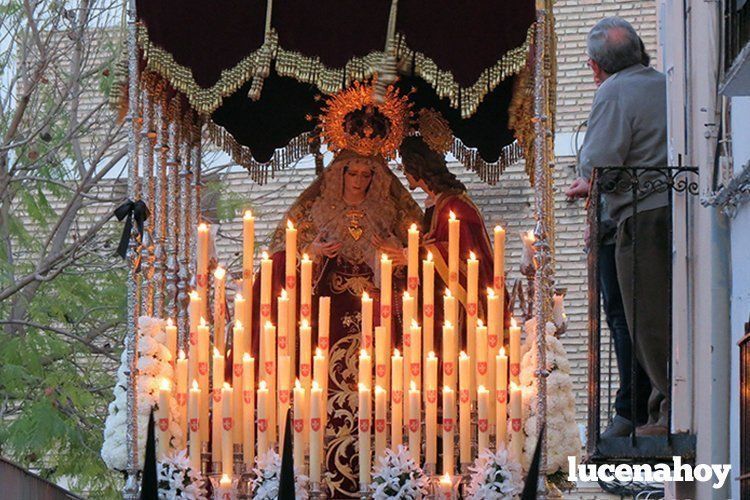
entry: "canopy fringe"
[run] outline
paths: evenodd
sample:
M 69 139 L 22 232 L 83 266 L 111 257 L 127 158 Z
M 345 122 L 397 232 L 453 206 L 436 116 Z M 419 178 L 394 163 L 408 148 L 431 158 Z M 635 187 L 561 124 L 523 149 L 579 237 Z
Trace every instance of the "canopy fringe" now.
M 259 97 L 264 77 L 268 76 L 272 63 L 279 75 L 294 78 L 301 82 L 313 84 L 322 92 L 328 94 L 337 92 L 349 86 L 353 81 L 366 79 L 376 73 L 384 55 L 384 51 L 374 51 L 364 56 L 351 58 L 343 68 L 328 68 L 316 57 L 309 57 L 280 47 L 277 33 L 272 28 L 262 46 L 243 59 L 233 67 L 222 71 L 220 78 L 212 87 L 204 88 L 196 83 L 190 69 L 176 62 L 171 54 L 150 41 L 147 28 L 141 24 L 138 28 L 138 41 L 147 69 L 162 74 L 177 90 L 184 93 L 195 110 L 207 116 L 220 106 L 224 98 L 233 93 L 247 82 L 253 80 L 250 97 Z M 433 60 L 422 53 L 410 49 L 404 36 L 396 34 L 395 54 L 400 71 L 412 71 L 433 86 L 440 97 L 448 98 L 451 106 L 461 111 L 462 117 L 466 118 L 476 112 L 484 97 L 500 83 L 516 73 L 525 66 L 534 29 L 534 24 L 529 29 L 524 43 L 503 55 L 497 63 L 483 72 L 474 84 L 463 89 L 450 71 L 441 70 Z
M 450 150 L 451 154 L 468 169 L 475 172 L 483 181 L 490 185 L 496 185 L 505 169 L 509 166 L 516 163 L 524 158 L 524 148 L 516 141 L 502 148 L 498 160 L 494 162 L 487 162 L 481 157 L 476 149 L 467 146 L 458 138 L 454 138 Z

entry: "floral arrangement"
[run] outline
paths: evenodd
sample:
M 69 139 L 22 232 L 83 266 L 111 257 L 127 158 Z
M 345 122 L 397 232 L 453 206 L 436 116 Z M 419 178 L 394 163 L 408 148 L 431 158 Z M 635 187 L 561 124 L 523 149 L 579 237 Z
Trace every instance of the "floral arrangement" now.
M 263 454 L 256 457 L 256 464 L 252 471 L 251 490 L 253 500 L 273 500 L 278 498 L 281 469 L 281 458 L 275 450 L 270 449 Z M 295 498 L 306 500 L 308 497 L 308 486 L 309 478 L 303 474 L 299 474 L 295 467 Z
M 190 466 L 189 459 L 185 450 L 182 450 L 170 455 L 162 462 L 158 463 L 158 478 L 159 500 L 166 500 L 181 499 L 200 500 L 207 499 L 207 493 L 203 485 L 199 471 L 194 471 Z
M 547 440 L 547 471 L 548 477 L 566 469 L 569 456 L 580 457 L 581 449 L 581 440 L 579 430 L 575 420 L 575 400 L 570 373 L 570 365 L 563 343 L 555 336 L 556 326 L 551 321 L 545 325 L 546 337 L 546 367 L 549 372 L 547 383 L 546 432 Z M 520 380 L 523 394 L 523 406 L 524 428 L 526 438 L 522 467 L 527 470 L 531 462 L 538 437 L 537 398 L 537 380 L 535 374 L 537 367 L 537 350 L 535 330 L 535 322 L 528 321 L 526 325 L 527 335 L 521 366 Z
M 372 474 L 373 481 L 371 485 L 374 500 L 383 500 L 391 498 L 406 499 L 412 500 L 426 496 L 428 492 L 428 479 L 424 472 L 412 458 L 407 448 L 400 444 L 396 452 L 388 448 L 375 465 Z
M 138 363 L 139 375 L 137 383 L 138 419 L 138 448 L 140 453 L 139 464 L 143 466 L 149 415 L 158 402 L 158 392 L 161 379 L 173 380 L 172 368 L 169 362 L 171 355 L 165 344 L 166 338 L 163 320 L 144 316 L 139 318 L 138 325 L 139 338 L 138 345 L 139 356 Z M 105 423 L 104 440 L 101 451 L 102 458 L 109 469 L 123 471 L 127 466 L 127 393 L 129 370 L 127 362 L 127 342 L 121 356 L 121 361 L 114 390 L 114 400 L 109 406 L 109 413 Z M 179 449 L 183 447 L 183 433 L 176 418 L 178 408 L 176 400 L 173 396 L 170 400 L 170 413 L 173 417 L 170 423 L 170 448 Z
M 521 475 L 521 465 L 511 460 L 508 452 L 503 446 L 495 453 L 487 449 L 482 451 L 470 468 L 471 480 L 468 489 L 468 498 L 474 500 L 512 499 L 518 496 L 523 488 L 523 481 Z

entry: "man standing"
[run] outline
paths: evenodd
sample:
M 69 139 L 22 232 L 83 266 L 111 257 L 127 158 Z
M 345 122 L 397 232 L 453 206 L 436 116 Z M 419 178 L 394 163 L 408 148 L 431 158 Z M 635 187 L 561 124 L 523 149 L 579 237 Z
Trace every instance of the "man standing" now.
M 665 167 L 667 163 L 666 81 L 664 75 L 641 64 L 642 58 L 641 42 L 633 27 L 624 19 L 613 17 L 600 20 L 588 35 L 588 65 L 592 69 L 598 88 L 588 121 L 588 127 L 580 157 L 581 178 L 575 180 L 566 193 L 572 197 L 587 197 L 594 167 Z M 669 402 L 668 358 L 671 347 L 668 342 L 669 316 L 669 290 L 667 286 L 670 266 L 668 197 L 666 191 L 639 192 L 636 200 L 630 188 L 604 193 L 607 213 L 617 226 L 615 258 L 620 291 L 637 358 L 648 376 L 653 389 L 649 405 L 654 411 L 649 423 L 636 429 L 637 435 L 662 435 L 667 433 Z M 639 175 L 640 186 L 661 178 L 661 173 L 647 171 Z M 624 169 L 617 177 L 630 187 L 630 172 Z

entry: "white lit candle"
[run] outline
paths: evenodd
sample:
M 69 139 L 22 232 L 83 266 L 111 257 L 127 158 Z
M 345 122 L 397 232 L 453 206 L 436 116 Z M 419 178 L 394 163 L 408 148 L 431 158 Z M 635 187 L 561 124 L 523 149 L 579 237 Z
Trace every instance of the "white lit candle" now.
M 278 355 L 277 383 L 277 399 L 278 403 L 277 420 L 278 435 L 280 444 L 284 444 L 284 434 L 286 427 L 286 421 L 285 417 L 290 406 L 291 388 L 291 375 L 290 366 L 291 360 L 289 355 Z
M 290 219 L 287 223 L 285 247 L 285 288 L 290 306 L 286 308 L 285 333 L 288 346 L 285 351 L 290 357 L 290 369 L 296 365 L 294 363 L 296 355 L 296 330 L 297 320 L 296 316 L 297 290 L 297 230 Z M 281 326 L 281 312 L 279 312 L 279 326 Z
M 449 322 L 453 325 L 458 325 L 458 313 L 456 296 L 449 290 L 451 289 L 446 289 L 443 300 L 444 310 L 444 321 Z
M 168 318 L 166 322 L 165 328 L 166 338 L 166 347 L 168 348 L 170 355 L 170 363 L 174 368 L 177 358 L 177 328 L 171 318 Z
M 453 326 L 450 322 L 446 321 L 443 327 L 442 351 L 443 351 L 443 383 L 455 391 L 457 384 L 458 377 L 457 368 L 458 357 L 457 348 L 457 340 L 455 330 Z
M 246 301 L 240 304 L 243 311 L 242 316 L 235 316 L 235 319 L 240 318 L 249 332 L 252 331 L 252 319 L 253 285 L 254 277 L 253 273 L 254 265 L 255 237 L 255 220 L 251 211 L 247 210 L 243 216 L 243 252 L 242 261 L 243 265 L 242 278 L 242 295 Z M 247 345 L 243 346 L 235 346 L 235 351 L 242 352 L 250 352 L 250 346 Z M 236 311 L 239 306 L 235 301 Z
M 161 382 L 158 395 L 158 407 L 155 415 L 156 419 L 158 440 L 158 446 L 157 455 L 159 460 L 163 460 L 168 454 L 170 446 L 170 434 L 169 430 L 170 424 L 170 411 L 169 402 L 171 395 L 171 389 L 169 380 L 165 378 Z
M 201 318 L 198 328 L 198 378 L 201 389 L 201 437 L 204 442 L 208 442 L 209 438 L 209 419 L 210 397 L 211 392 L 209 384 L 209 349 L 210 337 L 209 328 L 204 318 Z
M 403 358 L 397 349 L 395 349 L 391 361 L 392 382 L 391 393 L 391 448 L 397 449 L 398 445 L 402 444 L 403 428 L 403 377 L 400 375 L 403 374 Z
M 180 350 L 177 358 L 175 372 L 176 398 L 178 410 L 177 421 L 180 428 L 183 432 L 183 442 L 181 442 L 179 448 L 183 447 L 187 442 L 188 429 L 187 424 L 188 377 L 188 360 L 186 359 L 184 351 Z
M 453 500 L 453 487 L 452 480 L 451 476 L 446 472 L 440 479 L 438 487 L 439 491 L 439 500 Z
M 455 459 L 454 455 L 455 445 L 454 443 L 456 410 L 455 405 L 455 393 L 450 387 L 446 386 L 443 389 L 443 416 L 442 427 L 443 437 L 442 441 L 443 447 L 443 473 L 453 476 L 455 468 Z
M 189 450 L 189 456 L 191 467 L 194 471 L 201 471 L 201 438 L 200 421 L 201 391 L 198 382 L 194 379 L 189 393 L 188 402 Z
M 312 262 L 307 254 L 303 254 L 300 264 L 300 321 L 305 321 L 309 324 L 312 324 Z
M 386 391 L 380 386 L 376 384 L 375 391 L 375 454 L 376 460 L 383 456 L 387 447 L 386 418 L 387 414 Z
M 372 386 L 372 359 L 366 350 L 362 349 L 360 352 L 359 361 L 359 384 L 370 389 Z
M 214 311 L 213 315 L 214 335 L 214 344 L 223 355 L 226 351 L 226 341 L 225 337 L 226 317 L 226 273 L 225 269 L 218 266 L 214 272 Z
M 437 464 L 437 396 L 438 392 L 437 380 L 438 360 L 434 352 L 430 351 L 427 355 L 425 369 L 425 427 L 426 431 L 425 462 L 434 466 Z
M 215 498 L 223 500 L 234 500 L 235 497 L 234 494 L 231 477 L 232 472 L 230 471 L 229 473 L 225 472 L 222 475 L 220 479 L 218 488 L 215 494 Z
M 520 368 L 521 334 L 521 328 L 516 323 L 515 319 L 511 318 L 511 326 L 509 331 L 510 343 L 510 357 L 509 361 L 510 365 L 511 382 L 519 383 Z
M 477 354 L 476 329 L 478 314 L 478 261 L 472 250 L 467 261 L 467 281 L 466 328 L 468 355 L 471 361 L 471 370 L 469 374 L 469 387 L 472 400 L 476 398 L 476 372 Z
M 188 349 L 188 380 L 199 379 L 198 368 L 199 349 L 198 342 L 198 327 L 200 323 L 201 314 L 200 297 L 197 291 L 194 290 L 188 293 L 190 298 L 188 313 L 189 311 L 189 326 Z
M 255 451 L 255 360 L 246 351 L 242 358 L 242 413 L 243 417 L 240 423 L 236 423 L 236 427 L 242 428 L 243 460 L 246 466 L 254 465 Z
M 379 326 L 375 328 L 375 361 L 376 385 L 380 386 L 381 388 L 386 387 L 387 378 L 386 377 L 389 360 L 389 356 L 388 345 L 386 341 L 386 328 Z
M 262 379 L 265 380 L 268 388 L 268 405 L 267 410 L 269 443 L 274 443 L 276 440 L 276 378 L 277 371 L 276 358 L 276 328 L 270 321 L 266 323 L 264 331 L 263 369 L 263 374 Z
M 306 397 L 305 390 L 298 378 L 295 382 L 293 403 L 294 407 L 293 427 L 294 433 L 293 448 L 294 446 L 294 461 L 295 467 L 298 473 L 302 474 L 306 474 L 305 454 L 306 446 L 305 431 L 307 427 L 306 422 Z
M 260 291 L 261 295 L 260 300 L 260 320 L 262 325 L 271 320 L 272 298 L 273 262 L 269 257 L 268 253 L 264 251 L 262 254 L 261 265 L 261 286 Z
M 471 463 L 471 440 L 472 436 L 471 429 L 471 408 L 470 385 L 470 379 L 471 367 L 470 358 L 466 353 L 462 351 L 459 356 L 459 382 L 460 386 L 459 399 L 459 440 L 460 462 L 463 464 Z
M 453 211 L 451 210 L 449 220 L 449 248 L 448 252 L 449 278 L 449 288 L 454 296 L 458 296 L 459 278 L 459 254 L 460 250 L 459 246 L 460 230 L 460 222 L 456 217 Z
M 426 353 L 434 350 L 434 319 L 435 314 L 434 295 L 434 265 L 432 252 L 428 252 L 427 257 L 423 262 L 423 299 L 422 314 L 423 346 L 424 353 Z
M 419 231 L 416 224 L 411 224 L 411 225 L 408 231 L 407 262 L 407 287 L 409 293 L 414 297 L 418 296 L 419 275 L 418 268 L 419 242 Z
M 488 350 L 487 354 L 488 362 L 488 382 L 486 386 L 490 392 L 491 396 L 490 405 L 490 428 L 496 427 L 496 399 L 494 396 L 496 392 L 496 366 L 495 359 L 498 354 L 503 341 L 503 337 L 502 312 L 503 306 L 500 305 L 499 296 L 492 287 L 487 287 L 488 321 L 487 338 Z
M 420 392 L 413 380 L 410 384 L 409 395 L 408 433 L 409 437 L 409 449 L 411 456 L 417 464 L 421 464 L 421 397 Z
M 373 355 L 373 300 L 366 291 L 362 293 L 361 306 L 361 314 L 362 318 L 361 331 L 361 348 L 367 350 L 368 354 Z
M 510 387 L 510 409 L 511 431 L 511 457 L 515 460 L 520 461 L 523 453 L 522 414 L 522 399 L 521 388 L 516 384 L 511 382 Z
M 478 454 L 489 448 L 490 433 L 489 428 L 489 392 L 483 385 L 479 385 L 477 391 L 477 418 L 478 440 Z
M 387 352 L 391 351 L 390 341 L 392 334 L 392 261 L 388 258 L 387 254 L 383 253 L 380 262 L 381 277 L 380 294 L 380 325 L 386 328 L 386 337 L 388 344 Z
M 233 416 L 233 388 L 225 382 L 221 391 L 222 393 L 221 400 L 222 412 L 221 439 L 222 443 L 221 448 L 222 452 L 221 456 L 222 466 L 222 471 L 226 474 L 232 474 L 234 469 L 233 440 L 233 429 L 235 424 Z
M 313 381 L 310 393 L 310 469 L 310 481 L 319 483 L 321 479 L 321 467 L 322 459 L 320 459 L 323 447 L 323 442 L 324 430 L 322 417 L 325 410 L 322 401 L 322 389 Z
M 372 461 L 371 454 L 371 417 L 372 411 L 370 397 L 371 392 L 369 388 L 363 384 L 359 384 L 358 389 L 359 403 L 358 408 L 359 426 L 358 424 L 359 460 L 359 480 L 360 484 L 370 484 L 370 474 Z
M 213 402 L 212 406 L 213 410 L 212 417 L 212 461 L 217 462 L 222 461 L 222 447 L 223 443 L 222 434 L 223 417 L 227 417 L 231 418 L 231 414 L 227 415 L 223 414 L 223 403 L 222 403 L 224 380 L 224 373 L 225 367 L 224 358 L 217 348 L 214 348 L 213 356 L 212 375 L 212 390 Z
M 244 386 L 243 387 L 244 357 L 239 356 L 242 352 L 233 347 L 232 352 L 232 374 L 233 400 L 234 436 L 234 444 L 243 444 L 243 427 L 241 423 L 243 420 L 243 405 L 242 401 Z M 233 328 L 233 346 L 244 345 L 244 329 L 243 325 L 240 321 L 236 321 Z
M 200 305 L 201 309 L 199 314 L 203 317 L 207 317 L 208 293 L 208 277 L 209 245 L 210 232 L 208 224 L 200 223 L 198 227 L 197 236 L 196 267 L 196 289 L 201 300 Z
M 507 436 L 507 406 L 508 394 L 507 390 L 508 374 L 508 359 L 505 353 L 505 349 L 501 348 L 499 353 L 496 357 L 496 440 L 499 448 L 501 443 L 507 443 L 506 434 Z
M 269 430 L 270 424 L 268 416 L 269 398 L 268 399 L 269 391 L 266 380 L 261 380 L 257 392 L 257 439 L 258 453 L 261 457 L 269 448 Z

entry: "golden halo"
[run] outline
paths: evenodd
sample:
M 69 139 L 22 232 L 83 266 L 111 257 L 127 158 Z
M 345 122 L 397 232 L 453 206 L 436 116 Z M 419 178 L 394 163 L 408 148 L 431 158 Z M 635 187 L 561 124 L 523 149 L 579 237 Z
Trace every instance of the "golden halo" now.
M 382 156 L 386 158 L 392 158 L 408 130 L 411 113 L 408 96 L 403 96 L 392 86 L 388 87 L 383 103 L 377 103 L 374 98 L 374 84 L 355 82 L 353 86 L 334 95 L 328 99 L 320 117 L 323 140 L 328 144 L 328 148 L 336 152 L 346 149 L 365 156 Z
M 420 110 L 417 121 L 418 123 L 419 133 L 428 147 L 439 154 L 444 155 L 449 151 L 453 142 L 453 135 L 448 122 L 441 114 L 433 109 L 425 109 Z

